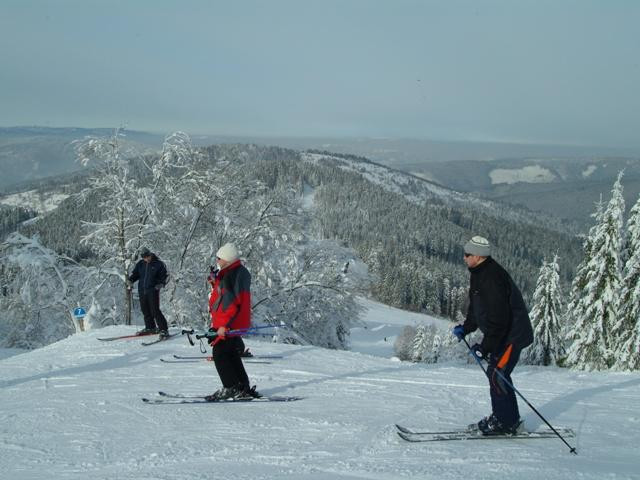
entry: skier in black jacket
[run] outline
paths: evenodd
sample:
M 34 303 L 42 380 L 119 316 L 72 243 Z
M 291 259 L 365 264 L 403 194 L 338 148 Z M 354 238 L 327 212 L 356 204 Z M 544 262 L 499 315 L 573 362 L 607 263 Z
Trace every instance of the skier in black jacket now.
M 160 309 L 160 304 L 159 293 L 160 289 L 166 285 L 168 276 L 165 264 L 153 253 L 145 247 L 141 253 L 141 259 L 134 268 L 132 273 L 129 277 L 129 282 L 133 283 L 138 281 L 138 288 L 140 304 L 144 318 L 145 328 L 137 333 L 141 334 L 159 333 L 162 338 L 168 336 L 168 327 L 167 322 Z
M 472 347 L 472 352 L 480 358 L 488 361 L 487 374 L 489 381 L 492 406 L 492 414 L 478 422 L 478 429 L 485 435 L 508 434 L 516 433 L 521 423 L 515 391 L 505 383 L 495 370 L 499 368 L 507 381 L 513 385 L 510 375 L 519 359 L 521 350 L 533 342 L 533 330 L 522 295 L 510 276 L 490 255 L 490 246 L 487 239 L 475 235 L 464 247 L 464 260 L 470 270 L 470 304 L 464 324 L 455 327 L 452 332 L 460 339 L 479 328 L 484 335 L 482 341 Z

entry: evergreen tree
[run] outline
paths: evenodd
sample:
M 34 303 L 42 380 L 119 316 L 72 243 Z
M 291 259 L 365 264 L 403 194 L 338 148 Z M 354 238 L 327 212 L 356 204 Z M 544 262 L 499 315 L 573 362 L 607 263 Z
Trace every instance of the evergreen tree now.
M 590 245 L 590 251 L 583 273 L 584 286 L 581 290 L 574 285 L 572 292 L 572 314 L 577 321 L 571 328 L 570 337 L 573 342 L 568 349 L 567 364 L 576 368 L 588 370 L 608 369 L 612 364 L 612 352 L 613 344 L 612 333 L 618 318 L 618 297 L 621 285 L 620 257 L 624 209 L 624 199 L 622 195 L 621 172 L 613 186 L 611 199 L 601 215 L 600 221 L 590 233 L 590 237 L 587 241 Z
M 557 256 L 550 262 L 543 261 L 533 296 L 533 307 L 530 313 L 531 320 L 534 331 L 534 342 L 523 354 L 525 362 L 540 365 L 555 365 L 564 354 L 564 347 L 562 339 L 562 328 L 561 324 L 562 312 L 562 296 L 559 283 L 559 268 Z
M 640 370 L 640 198 L 631 210 L 627 225 L 626 250 L 625 248 L 626 258 L 622 291 L 619 297 L 619 319 L 614 328 L 614 338 L 616 342 L 615 355 L 615 368 L 623 370 Z
M 424 361 L 426 356 L 429 352 L 431 346 L 431 342 L 425 325 L 419 325 L 416 329 L 415 337 L 414 337 L 412 345 L 412 360 L 415 362 L 420 362 Z

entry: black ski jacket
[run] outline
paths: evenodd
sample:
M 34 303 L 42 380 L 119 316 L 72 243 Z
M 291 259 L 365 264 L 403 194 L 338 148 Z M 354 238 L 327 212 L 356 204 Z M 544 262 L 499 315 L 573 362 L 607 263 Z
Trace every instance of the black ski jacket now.
M 140 295 L 159 289 L 166 285 L 168 276 L 165 264 L 153 253 L 151 262 L 147 263 L 143 260 L 139 261 L 134 268 L 132 273 L 129 277 L 130 282 L 138 281 L 138 290 Z
M 533 331 L 525 303 L 519 290 L 505 269 L 489 256 L 485 261 L 475 267 L 468 269 L 471 273 L 469 294 L 470 302 L 464 326 L 465 335 L 479 328 L 484 335 L 481 345 L 485 352 L 497 354 L 499 349 L 511 344 L 521 350 L 533 342 Z

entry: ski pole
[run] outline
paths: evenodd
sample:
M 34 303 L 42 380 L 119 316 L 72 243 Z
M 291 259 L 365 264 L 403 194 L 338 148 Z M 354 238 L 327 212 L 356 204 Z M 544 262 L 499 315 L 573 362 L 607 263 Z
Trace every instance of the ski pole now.
M 272 328 L 285 327 L 285 325 L 266 325 L 264 326 L 259 326 L 242 329 L 229 330 L 225 334 L 233 334 L 256 335 L 260 333 L 256 330 L 267 328 Z M 196 334 L 194 329 L 182 329 L 182 335 L 186 334 L 190 344 L 194 346 L 195 344 L 190 336 L 195 334 L 195 335 L 196 339 L 209 338 L 213 338 L 218 335 L 211 335 L 208 333 L 200 334 Z
M 248 328 L 242 329 L 230 330 L 225 333 L 229 334 L 246 333 L 261 329 L 270 328 L 277 328 L 286 326 L 284 325 L 265 325 L 263 326 L 250 327 Z
M 546 419 L 513 385 L 509 382 L 499 368 L 495 367 L 494 371 L 498 374 L 507 386 L 517 393 L 520 397 L 546 424 L 565 444 L 570 450 L 570 452 L 577 455 L 576 448 L 571 446 L 565 439 Z M 469 351 L 470 355 L 472 355 L 488 377 L 488 371 L 484 367 L 480 359 L 475 353 L 465 338 L 463 339 Z

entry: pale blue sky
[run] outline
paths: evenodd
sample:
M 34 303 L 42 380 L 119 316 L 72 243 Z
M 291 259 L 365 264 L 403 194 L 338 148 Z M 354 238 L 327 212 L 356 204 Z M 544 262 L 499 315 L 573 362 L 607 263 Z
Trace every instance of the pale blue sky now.
M 26 125 L 110 127 L 126 124 L 130 129 L 166 132 L 179 129 L 194 134 L 289 136 L 356 136 L 626 146 L 640 146 L 640 1 L 604 0 L 459 1 L 361 0 L 284 1 L 52 0 L 0 0 L 0 126 Z

